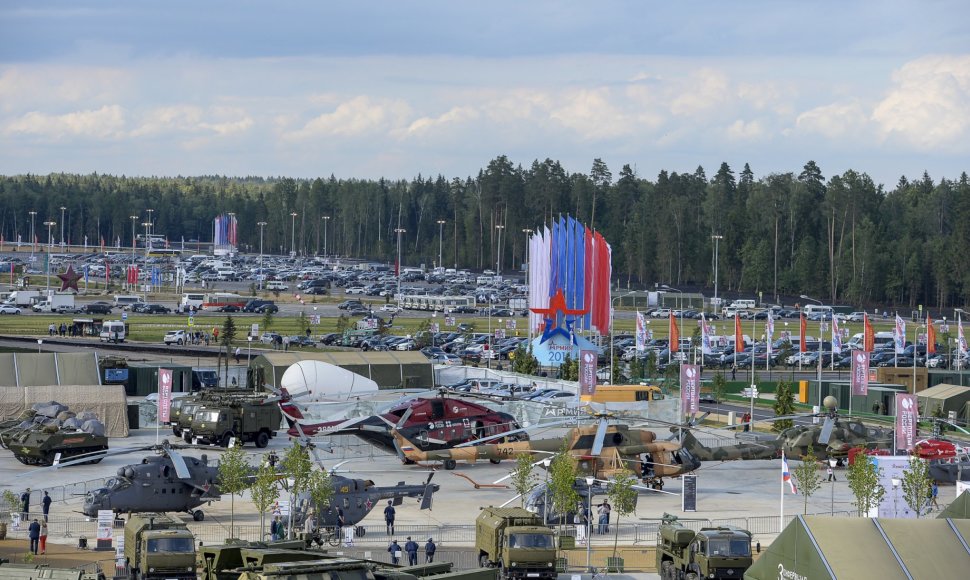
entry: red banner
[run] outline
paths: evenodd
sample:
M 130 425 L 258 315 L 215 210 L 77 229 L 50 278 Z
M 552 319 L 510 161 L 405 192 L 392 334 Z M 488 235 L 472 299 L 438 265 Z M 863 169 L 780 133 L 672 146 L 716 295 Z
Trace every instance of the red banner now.
M 170 419 L 170 410 L 172 386 L 172 370 L 168 369 L 159 369 L 158 374 L 158 422 L 168 422 Z
M 799 348 L 800 352 L 807 352 L 806 337 L 806 318 L 803 312 L 800 316 L 800 341 Z
M 693 414 L 699 412 L 699 402 L 700 380 L 701 373 L 699 365 L 682 364 L 680 374 L 682 409 L 684 414 Z
M 936 330 L 933 324 L 932 320 L 928 315 L 927 320 L 927 343 L 926 347 L 928 356 L 936 353 Z
M 853 352 L 851 364 L 851 385 L 852 395 L 867 395 L 869 378 L 870 356 L 868 352 L 857 350 Z
M 738 314 L 735 314 L 735 347 L 734 349 L 736 353 L 744 352 L 744 339 L 740 319 Z
M 918 407 L 916 395 L 904 393 L 896 393 L 895 398 L 896 420 L 895 424 L 896 438 L 896 449 L 910 451 L 914 448 L 917 439 Z
M 863 350 L 868 353 L 874 352 L 874 331 L 867 314 L 864 314 L 864 333 Z
M 669 349 L 671 353 L 679 351 L 679 339 L 680 341 L 679 328 L 676 319 L 671 310 L 670 317 L 670 330 Z
M 597 356 L 596 351 L 590 350 L 580 350 L 580 359 L 579 378 L 581 395 L 593 395 L 596 388 L 596 378 Z

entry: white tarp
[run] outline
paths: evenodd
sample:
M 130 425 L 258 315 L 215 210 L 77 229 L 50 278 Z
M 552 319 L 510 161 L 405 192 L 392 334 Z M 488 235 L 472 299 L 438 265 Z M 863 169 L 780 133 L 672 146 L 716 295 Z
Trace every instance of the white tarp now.
M 375 393 L 379 387 L 375 381 L 335 365 L 317 360 L 303 360 L 288 367 L 281 378 L 280 386 L 301 403 L 308 403 L 350 399 L 357 396 Z

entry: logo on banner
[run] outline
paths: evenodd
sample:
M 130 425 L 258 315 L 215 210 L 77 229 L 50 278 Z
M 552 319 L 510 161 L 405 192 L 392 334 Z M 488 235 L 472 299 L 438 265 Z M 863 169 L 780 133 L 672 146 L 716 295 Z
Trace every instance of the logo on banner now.
M 597 352 L 590 350 L 580 350 L 580 384 L 581 394 L 588 395 L 594 394 L 596 386 L 596 378 Z
M 692 414 L 699 412 L 700 368 L 696 365 L 686 365 L 681 365 L 681 391 L 682 407 L 684 414 Z
M 173 372 L 169 369 L 159 369 L 158 373 L 158 392 L 159 396 L 158 401 L 158 422 L 168 422 L 170 419 L 170 408 L 172 388 L 172 378 Z
M 856 350 L 852 357 L 851 380 L 852 395 L 867 395 L 869 379 L 869 352 Z
M 636 317 L 636 332 L 635 337 L 636 341 L 635 346 L 637 352 L 643 352 L 646 348 L 647 338 L 647 334 L 645 316 L 643 313 L 637 312 Z
M 903 393 L 896 393 L 895 397 L 896 405 L 896 446 L 898 450 L 911 450 L 914 448 L 916 439 L 916 427 L 918 419 L 918 407 L 915 395 Z

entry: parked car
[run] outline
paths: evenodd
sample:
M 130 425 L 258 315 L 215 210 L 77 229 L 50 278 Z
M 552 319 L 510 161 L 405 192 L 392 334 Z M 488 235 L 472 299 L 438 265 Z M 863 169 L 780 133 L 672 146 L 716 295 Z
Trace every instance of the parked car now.
M 85 313 L 90 314 L 111 314 L 113 307 L 111 304 L 104 302 L 96 302 L 86 305 L 83 309 Z
M 452 309 L 451 312 L 457 314 L 474 314 L 478 312 L 477 308 L 470 306 L 459 306 Z
M 9 314 L 14 315 L 18 315 L 22 313 L 21 309 L 17 307 L 10 305 L 0 305 L 0 315 L 5 315 Z
M 265 304 L 258 307 L 253 312 L 265 314 L 266 312 L 275 313 L 279 312 L 279 307 L 275 304 Z
M 263 332 L 259 339 L 262 344 L 274 344 L 277 338 L 281 338 L 280 334 L 269 332 Z
M 358 300 L 346 300 L 337 305 L 337 308 L 343 310 L 348 310 L 354 307 L 363 307 L 363 304 Z
M 173 344 L 182 345 L 187 342 L 187 336 L 185 330 L 171 330 L 167 331 L 163 339 L 164 344 L 169 345 Z
M 850 322 L 863 322 L 865 317 L 866 312 L 852 312 L 845 317 L 846 320 Z
M 462 359 L 456 355 L 441 352 L 443 353 L 437 353 L 430 357 L 430 362 L 434 364 L 453 365 L 462 365 Z
M 234 313 L 242 311 L 238 306 L 230 304 L 226 304 L 216 309 L 217 312 L 230 313 Z

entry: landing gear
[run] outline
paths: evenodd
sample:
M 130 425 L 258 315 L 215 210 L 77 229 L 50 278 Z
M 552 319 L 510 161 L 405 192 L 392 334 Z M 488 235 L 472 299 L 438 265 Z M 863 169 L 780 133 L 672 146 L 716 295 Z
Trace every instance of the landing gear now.
M 203 521 L 204 519 L 204 513 L 200 510 L 196 510 L 192 512 L 191 513 L 194 521 L 199 522 Z
M 496 465 L 501 463 L 501 459 L 489 459 L 490 463 L 495 464 L 497 464 Z
M 446 459 L 443 463 L 445 470 L 453 470 L 456 468 L 457 464 L 456 460 L 450 459 Z

